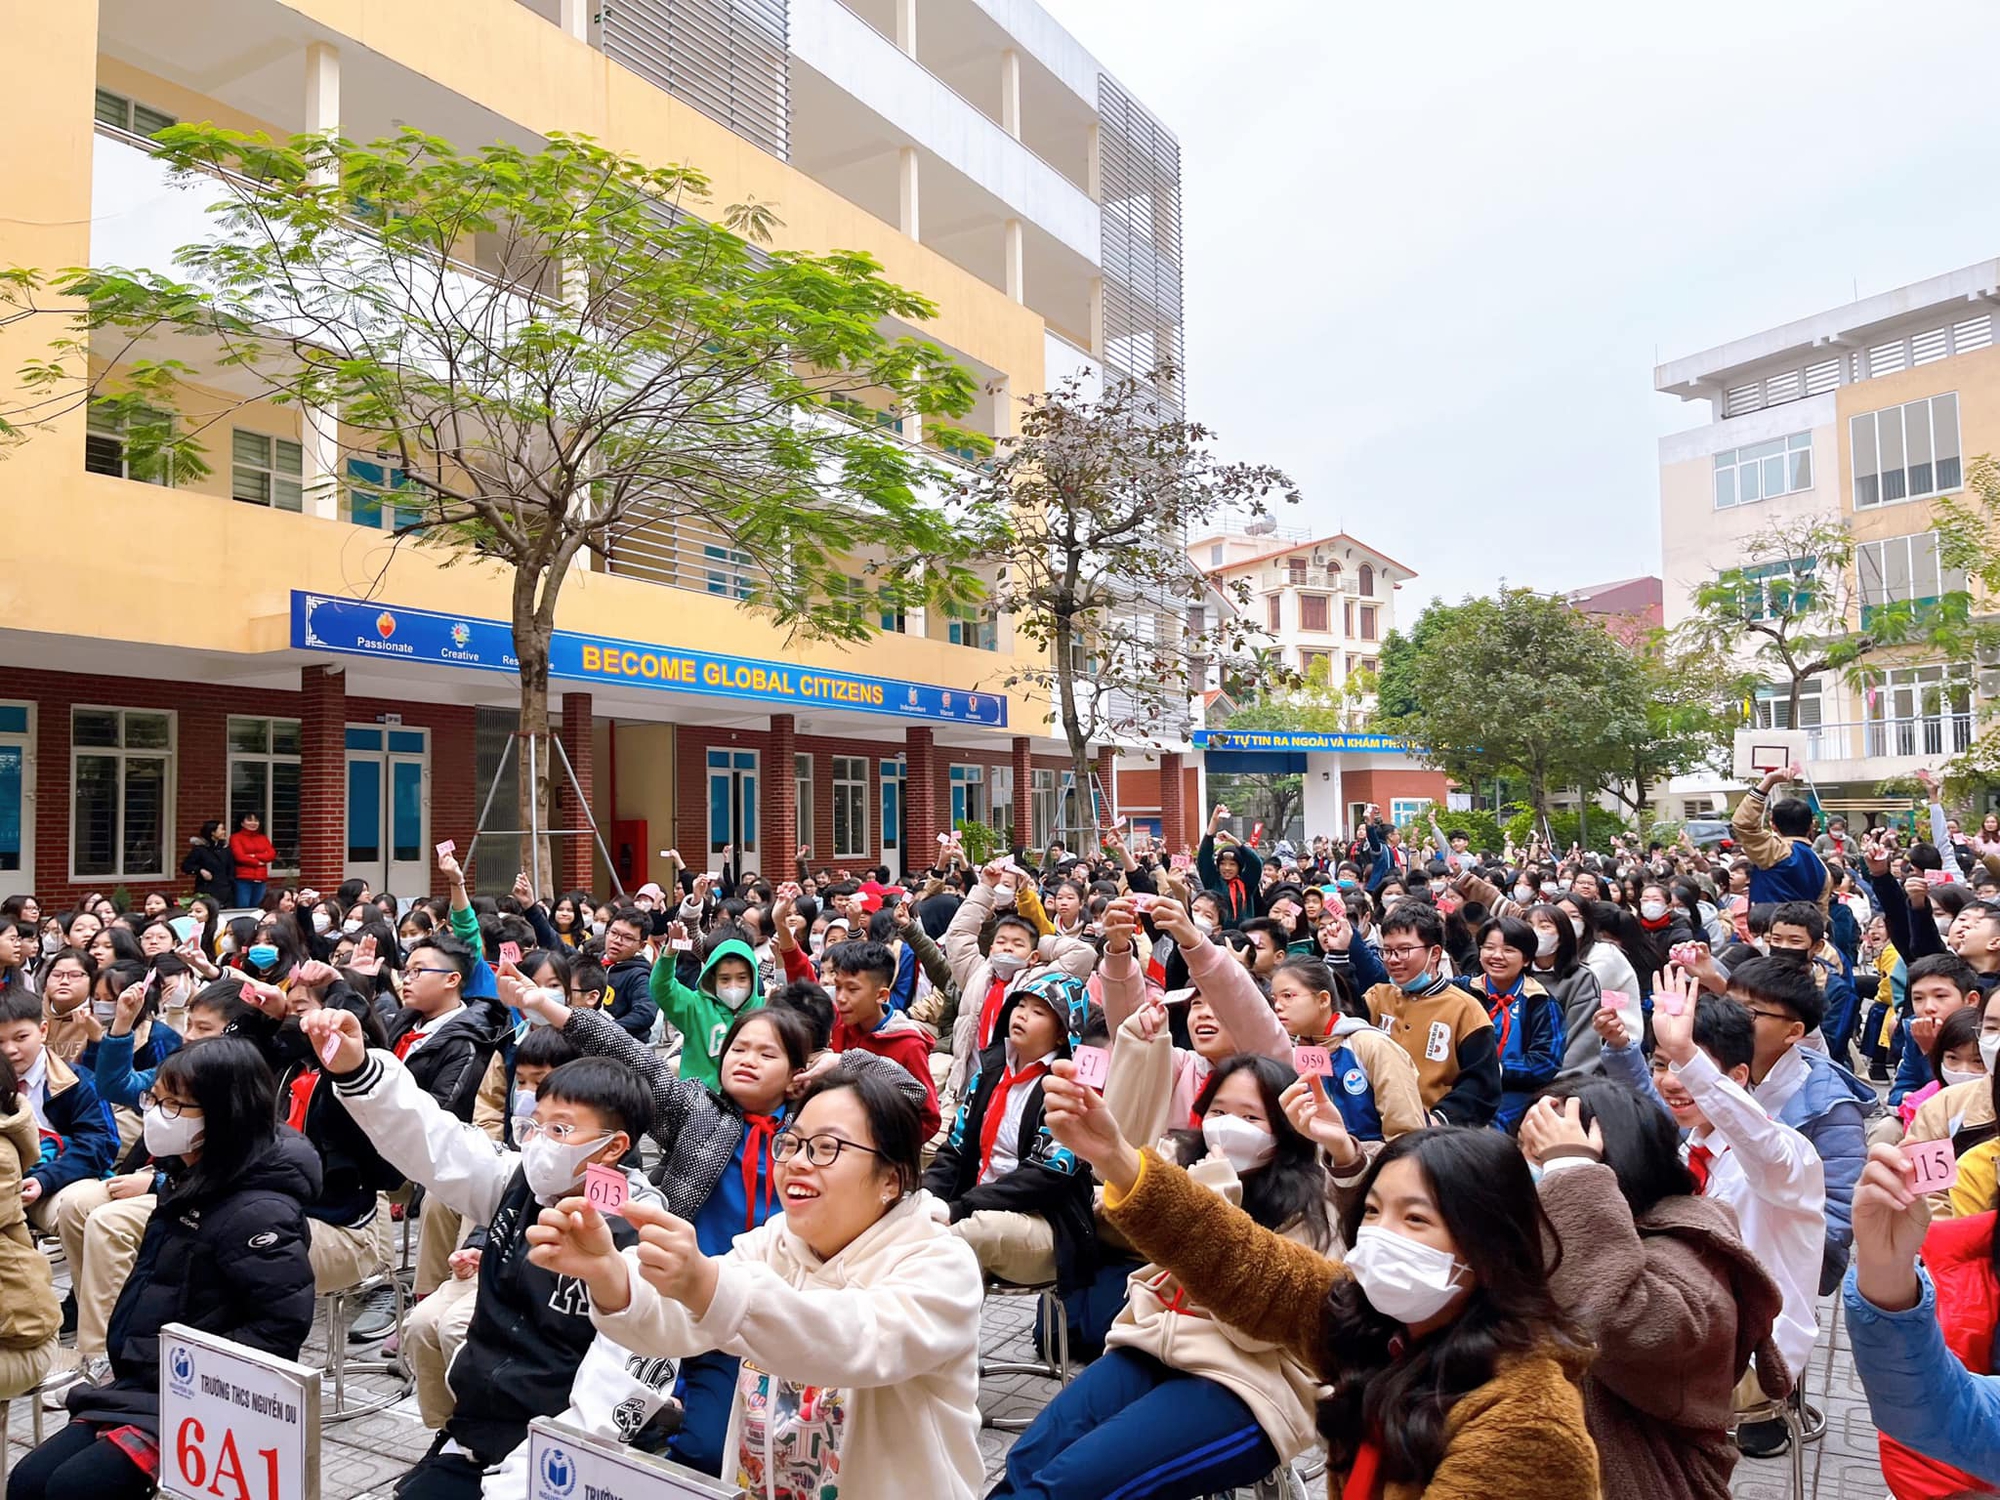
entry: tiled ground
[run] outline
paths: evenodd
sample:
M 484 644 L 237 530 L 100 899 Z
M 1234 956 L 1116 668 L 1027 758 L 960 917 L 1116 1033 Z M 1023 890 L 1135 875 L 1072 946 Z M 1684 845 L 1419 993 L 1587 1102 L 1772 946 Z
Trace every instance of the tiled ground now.
M 1828 1408 L 1829 1422 L 1825 1439 L 1806 1448 L 1806 1494 L 1821 1500 L 1882 1500 L 1886 1490 L 1875 1459 L 1875 1432 L 1850 1361 L 1843 1323 L 1835 1349 L 1829 1395 L 1826 1340 L 1815 1353 L 1809 1387 L 1812 1403 Z M 395 1480 L 428 1446 L 429 1439 L 407 1399 L 396 1408 L 324 1429 L 321 1487 L 322 1500 L 348 1500 L 388 1496 Z M 1032 1300 L 1008 1298 L 988 1302 L 983 1346 L 989 1359 L 1027 1359 L 1034 1308 Z M 1051 1394 L 1050 1382 L 1030 1376 L 988 1377 L 982 1392 L 982 1407 L 991 1417 L 1030 1414 Z M 1746 1461 L 1739 1466 L 1733 1492 L 1742 1500 L 1786 1500 L 1790 1493 L 1788 1460 Z M 11 1458 L 32 1444 L 30 1397 L 11 1403 L 8 1437 Z M 980 1436 L 990 1479 L 998 1478 L 1012 1435 L 988 1428 Z M 1298 1500 L 1324 1492 L 1316 1482 L 1292 1491 Z M 317 1333 L 304 1361 L 318 1363 L 322 1350 Z M 357 1385 L 380 1390 L 383 1377 L 363 1376 Z M 1831 1303 L 1822 1306 L 1822 1329 L 1830 1325 Z M 61 1416 L 49 1414 L 51 1432 Z

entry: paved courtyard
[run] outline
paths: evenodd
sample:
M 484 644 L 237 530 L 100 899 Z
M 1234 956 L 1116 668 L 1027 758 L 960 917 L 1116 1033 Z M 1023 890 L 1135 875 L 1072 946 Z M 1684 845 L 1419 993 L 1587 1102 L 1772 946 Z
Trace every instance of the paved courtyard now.
M 1876 1435 L 1851 1364 L 1843 1323 L 1832 1353 L 1831 1390 L 1826 1339 L 1817 1348 L 1810 1375 L 1810 1400 L 1829 1411 L 1825 1438 L 1807 1447 L 1806 1494 L 1819 1500 L 1881 1500 L 1887 1491 L 1876 1461 Z M 324 1428 L 321 1491 L 323 1500 L 387 1499 L 395 1480 L 425 1451 L 431 1439 L 417 1418 L 413 1399 L 381 1412 Z M 1034 1305 L 1030 1299 L 1008 1298 L 988 1301 L 983 1346 L 989 1360 L 1029 1359 Z M 1053 1392 L 1050 1382 L 1030 1376 L 1003 1376 L 984 1381 L 981 1405 L 989 1417 L 1031 1415 Z M 1743 1500 L 1785 1500 L 1789 1495 L 1789 1460 L 1745 1461 L 1739 1466 L 1733 1492 Z M 12 1402 L 7 1435 L 11 1458 L 20 1456 L 32 1443 L 31 1397 Z M 998 1479 L 1012 1435 L 989 1427 L 981 1435 L 990 1481 Z M 320 1363 L 324 1354 L 322 1326 L 302 1358 L 306 1363 Z M 1321 1481 L 1293 1489 L 1293 1495 L 1317 1497 L 1325 1492 Z M 384 1376 L 361 1376 L 357 1383 L 364 1389 L 383 1390 Z M 1831 1325 L 1831 1302 L 1822 1304 L 1821 1329 Z M 45 1431 L 53 1431 L 63 1418 L 47 1413 Z

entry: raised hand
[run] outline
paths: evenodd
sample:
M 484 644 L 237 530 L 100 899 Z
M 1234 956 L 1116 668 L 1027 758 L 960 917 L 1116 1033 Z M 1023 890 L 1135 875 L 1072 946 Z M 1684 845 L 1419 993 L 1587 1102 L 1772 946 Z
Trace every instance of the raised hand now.
M 1694 980 L 1677 965 L 1670 965 L 1668 969 L 1656 974 L 1654 986 L 1654 1032 L 1656 1047 L 1670 1062 L 1678 1066 L 1692 1060 L 1696 1050 L 1693 1038 L 1696 1009 L 1697 989 Z
M 1348 952 L 1353 941 L 1353 927 L 1344 903 L 1330 902 L 1323 909 L 1320 926 L 1323 930 L 1332 929 L 1332 952 Z
M 359 1019 L 346 1009 L 322 1007 L 301 1017 L 300 1026 L 316 1054 L 332 1072 L 349 1073 L 358 1070 L 366 1060 L 366 1046 Z
M 594 1308 L 608 1312 L 622 1311 L 630 1302 L 630 1285 L 626 1268 L 602 1215 L 582 1197 L 571 1197 L 542 1210 L 537 1221 L 526 1228 L 530 1262 L 557 1275 L 575 1277 L 587 1286 Z M 628 1217 L 642 1205 L 628 1202 L 625 1209 Z
M 116 1035 L 125 1035 L 133 1030 L 144 1007 L 146 986 L 144 980 L 125 987 L 117 997 L 115 1016 L 113 1024 Z
M 1544 1096 L 1535 1101 L 1523 1118 L 1519 1131 L 1519 1141 L 1523 1154 L 1531 1164 L 1542 1165 L 1547 1152 L 1558 1147 L 1587 1147 L 1601 1156 L 1604 1144 L 1601 1130 L 1594 1119 L 1586 1128 L 1581 1119 L 1581 1102 L 1574 1098 L 1560 1099 Z
M 1149 909 L 1156 929 L 1166 934 L 1183 951 L 1190 950 L 1206 940 L 1194 924 L 1186 906 L 1174 900 L 1159 897 Z
M 377 952 L 377 940 L 373 934 L 365 934 L 354 946 L 347 967 L 355 973 L 365 977 L 373 977 L 381 971 L 382 961 Z
M 1323 1079 L 1316 1073 L 1293 1081 L 1281 1094 L 1280 1104 L 1293 1128 L 1322 1148 L 1336 1169 L 1347 1170 L 1359 1160 L 1361 1153 L 1346 1128 L 1338 1107 L 1325 1092 Z
M 1044 1082 L 1044 1121 L 1055 1139 L 1091 1165 L 1103 1182 L 1125 1192 L 1137 1181 L 1141 1164 L 1139 1154 L 1125 1139 L 1100 1093 L 1074 1080 L 1075 1063 L 1066 1059 L 1056 1062 Z
M 1130 896 L 1121 896 L 1107 903 L 1102 917 L 1106 952 L 1123 954 L 1133 949 L 1133 936 L 1137 923 L 1136 904 Z
M 454 854 L 438 854 L 438 867 L 450 886 L 456 891 L 464 888 L 464 877 L 462 869 Z
M 1615 1007 L 1597 1010 L 1592 1019 L 1592 1025 L 1605 1046 L 1622 1052 L 1631 1046 L 1630 1034 L 1620 1012 Z
M 525 908 L 535 904 L 536 896 L 526 871 L 519 871 L 512 886 L 512 895 Z
M 693 1225 L 664 1209 L 652 1205 L 627 1202 L 624 1215 L 640 1231 L 636 1256 L 641 1277 L 662 1294 L 684 1305 L 698 1317 L 706 1313 L 718 1279 L 715 1263 L 701 1251 Z
M 1886 1144 L 1872 1146 L 1854 1193 L 1852 1207 L 1857 1290 L 1874 1305 L 1890 1312 L 1914 1307 L 1922 1294 L 1915 1267 L 1931 1218 L 1928 1200 L 1911 1186 L 1912 1166 L 1899 1147 Z

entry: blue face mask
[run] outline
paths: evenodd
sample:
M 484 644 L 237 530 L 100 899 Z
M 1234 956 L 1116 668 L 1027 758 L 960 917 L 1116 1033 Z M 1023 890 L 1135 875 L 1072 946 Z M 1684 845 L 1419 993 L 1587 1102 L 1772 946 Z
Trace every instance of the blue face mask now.
M 1406 993 L 1419 993 L 1429 987 L 1434 981 L 1428 965 L 1423 971 L 1409 979 L 1399 982 L 1399 987 Z
M 1357 881 L 1350 877 L 1342 877 L 1337 882 L 1338 887 L 1344 891 L 1350 891 L 1357 888 Z
M 261 969 L 273 968 L 279 961 L 279 951 L 273 944 L 253 944 L 247 951 L 246 957 L 250 963 Z

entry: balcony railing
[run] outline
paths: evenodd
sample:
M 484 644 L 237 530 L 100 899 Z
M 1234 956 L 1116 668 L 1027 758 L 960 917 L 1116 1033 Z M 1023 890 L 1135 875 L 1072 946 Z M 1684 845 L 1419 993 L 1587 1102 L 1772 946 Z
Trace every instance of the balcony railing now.
M 1932 759 L 1959 754 L 1969 748 L 1978 733 L 1977 713 L 1969 706 L 1931 714 L 1807 726 L 1800 731 L 1806 736 L 1808 762 L 1847 761 L 1874 758 Z

